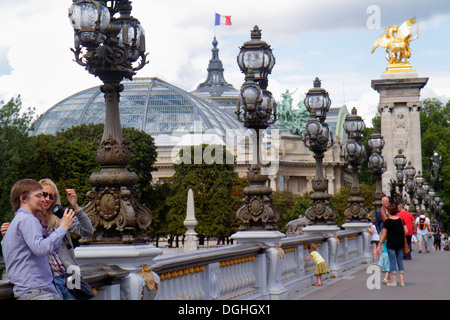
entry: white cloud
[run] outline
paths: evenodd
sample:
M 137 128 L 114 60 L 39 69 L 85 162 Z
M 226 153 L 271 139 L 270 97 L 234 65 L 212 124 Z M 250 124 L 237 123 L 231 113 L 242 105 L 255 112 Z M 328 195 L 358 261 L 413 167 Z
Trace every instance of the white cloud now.
M 321 43 L 327 50 L 316 48 L 326 32 L 340 30 L 344 36 L 347 30 L 364 30 L 370 38 L 375 34 L 367 31 L 366 20 L 368 16 L 366 10 L 372 1 L 347 0 L 343 1 L 321 0 L 313 2 L 286 0 L 273 1 L 265 0 L 214 0 L 192 0 L 146 1 L 133 1 L 133 15 L 140 20 L 146 32 L 150 64 L 137 73 L 138 77 L 157 76 L 189 92 L 206 79 L 206 70 L 211 54 L 211 43 L 214 33 L 213 21 L 215 12 L 232 16 L 233 27 L 220 26 L 215 29 L 219 42 L 220 56 L 225 68 L 225 79 L 239 89 L 244 79 L 236 63 L 236 57 L 242 44 L 250 38 L 250 31 L 256 23 L 263 30 L 263 39 L 271 44 L 277 57 L 277 63 L 269 81 L 269 88 L 277 100 L 287 88 L 292 92 L 297 89 L 297 100 L 311 87 L 315 76 L 319 76 L 332 97 L 335 106 L 344 103 L 343 92 L 343 81 L 345 85 L 345 101 L 349 106 L 353 105 L 369 116 L 378 104 L 377 93 L 370 88 L 370 78 L 378 77 L 382 70 L 374 76 L 361 62 L 366 57 L 357 52 L 347 52 L 345 57 L 335 55 L 336 47 Z M 50 0 L 3 0 L 0 15 L 2 23 L 2 35 L 0 39 L 0 65 L 9 67 L 12 72 L 0 76 L 0 100 L 7 100 L 20 93 L 25 107 L 34 106 L 41 113 L 68 96 L 86 88 L 100 84 L 99 80 L 72 61 L 73 32 L 67 17 L 67 11 L 72 1 Z M 393 2 L 377 1 L 381 11 L 381 28 L 392 23 L 398 24 L 415 15 L 426 30 L 440 29 L 447 21 L 441 17 L 450 11 L 450 3 L 435 0 L 425 2 L 418 0 Z M 429 89 L 437 95 L 450 97 L 445 84 L 450 82 L 445 70 L 440 73 L 430 73 Z M 427 54 L 449 50 L 444 41 L 428 49 Z M 448 70 L 446 56 L 442 55 L 436 63 Z M 314 42 L 306 42 L 305 34 L 313 32 L 316 36 Z M 373 64 L 381 63 L 379 54 L 373 58 Z M 366 52 L 365 43 L 360 51 Z M 347 41 L 354 41 L 351 35 Z M 427 73 L 426 69 L 418 73 Z

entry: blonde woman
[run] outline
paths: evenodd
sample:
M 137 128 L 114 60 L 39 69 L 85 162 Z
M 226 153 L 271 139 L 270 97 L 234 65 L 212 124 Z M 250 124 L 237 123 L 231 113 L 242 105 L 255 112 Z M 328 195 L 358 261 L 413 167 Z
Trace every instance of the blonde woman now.
M 69 233 L 65 237 L 63 244 L 49 256 L 49 260 L 54 276 L 54 281 L 61 299 L 66 300 L 71 300 L 76 299 L 66 286 L 66 282 L 68 277 L 67 268 L 72 265 L 78 265 L 75 259 L 73 243 Z M 51 179 L 43 179 L 38 182 L 43 186 L 43 194 L 44 198 L 43 205 L 47 215 L 47 230 L 50 232 L 59 226 L 59 219 L 51 213 L 54 206 L 61 203 L 61 198 L 56 184 Z M 72 233 L 87 237 L 92 236 L 94 229 L 87 215 L 78 204 L 76 192 L 72 189 L 66 189 L 68 200 L 72 206 L 76 214 L 76 218 L 69 230 Z
M 71 238 L 70 233 L 76 234 L 87 237 L 92 236 L 94 229 L 87 215 L 78 204 L 76 192 L 72 189 L 66 189 L 68 200 L 75 212 L 75 219 L 65 237 L 61 245 L 49 255 L 49 262 L 53 273 L 55 286 L 62 300 L 76 300 L 75 296 L 68 289 L 66 285 L 68 276 L 67 271 L 69 266 L 77 265 L 75 258 L 73 243 Z M 45 211 L 36 215 L 40 221 L 44 231 L 44 236 L 46 236 L 59 227 L 60 221 L 52 212 L 54 206 L 61 203 L 61 199 L 60 194 L 56 185 L 51 179 L 43 179 L 38 182 L 42 185 L 43 191 L 43 197 L 41 203 Z M 5 234 L 9 224 L 5 223 L 1 228 L 2 235 Z

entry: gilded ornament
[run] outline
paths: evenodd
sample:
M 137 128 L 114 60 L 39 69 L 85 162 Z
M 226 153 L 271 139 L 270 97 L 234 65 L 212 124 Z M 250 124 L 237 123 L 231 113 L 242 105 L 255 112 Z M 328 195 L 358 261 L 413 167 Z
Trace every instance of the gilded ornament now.
M 417 32 L 416 36 L 412 38 L 411 29 L 412 25 L 416 22 L 416 18 L 414 17 L 402 23 L 399 27 L 395 25 L 390 26 L 385 29 L 385 32 L 376 39 L 373 45 L 371 54 L 373 53 L 378 46 L 385 47 L 387 55 L 386 58 L 389 63 L 386 72 L 415 72 L 411 68 L 411 66 L 408 60 L 411 56 L 410 42 L 418 38 L 419 33 Z

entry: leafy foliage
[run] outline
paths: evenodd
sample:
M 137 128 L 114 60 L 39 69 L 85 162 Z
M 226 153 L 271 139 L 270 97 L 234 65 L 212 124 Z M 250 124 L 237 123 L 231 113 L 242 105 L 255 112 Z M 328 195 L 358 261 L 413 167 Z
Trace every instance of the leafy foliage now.
M 27 142 L 29 138 L 28 133 L 28 128 L 30 127 L 34 114 L 34 110 L 29 109 L 21 115 L 22 102 L 20 96 L 4 104 L 0 109 L 0 222 L 12 219 L 13 215 L 9 199 L 9 194 L 12 186 L 18 179 L 19 175 L 19 171 L 22 166 L 22 158 L 31 152 L 31 149 Z
M 62 205 L 69 206 L 67 199 L 62 191 L 68 188 L 72 188 L 76 190 L 80 204 L 87 204 L 86 193 L 93 187 L 87 182 L 92 172 L 97 172 L 100 168 L 96 160 L 95 151 L 103 132 L 103 124 L 76 126 L 55 135 L 45 135 L 29 136 L 27 132 L 32 120 L 32 110 L 20 116 L 21 103 L 19 98 L 9 102 L 0 109 L 0 136 L 2 141 L 0 152 L 0 188 L 1 192 L 0 203 L 1 210 L 0 222 L 12 219 L 11 207 L 9 203 L 9 192 L 14 182 L 25 177 L 37 180 L 48 178 L 54 180 L 62 196 Z M 123 128 L 123 134 L 130 142 L 132 159 L 127 169 L 137 173 L 140 181 L 136 188 L 141 194 L 141 201 L 148 204 L 152 202 L 154 194 L 151 184 L 152 179 L 151 172 L 154 171 L 153 165 L 156 160 L 156 148 L 153 138 L 145 132 L 132 128 Z
M 337 193 L 331 196 L 331 204 L 336 211 L 336 223 L 339 227 L 346 222 L 346 218 L 344 215 L 344 213 L 347 208 L 348 203 L 348 199 L 350 196 L 350 185 L 343 188 Z M 374 194 L 375 190 L 375 186 L 370 186 L 363 183 L 360 184 L 361 190 L 361 197 L 364 198 L 364 205 L 369 214 L 373 208 Z
M 197 218 L 199 222 L 197 231 L 201 237 L 211 237 L 226 238 L 238 229 L 235 214 L 242 203 L 243 188 L 249 184 L 246 179 L 237 177 L 233 164 L 226 164 L 226 150 L 216 153 L 220 149 L 216 146 L 202 146 L 202 156 L 207 151 L 215 160 L 222 158 L 224 164 L 214 163 L 208 164 L 203 160 L 195 164 L 195 154 L 192 148 L 190 154 L 185 155 L 193 164 L 182 163 L 174 166 L 176 173 L 167 183 L 155 186 L 151 185 L 153 165 L 156 160 L 156 149 L 153 138 L 144 132 L 131 128 L 123 128 L 124 135 L 130 142 L 132 159 L 128 169 L 137 173 L 140 181 L 137 187 L 142 194 L 141 199 L 154 213 L 152 228 L 154 236 L 167 235 L 182 235 L 186 231 L 183 223 L 186 212 L 187 193 L 190 187 L 194 192 Z M 77 192 L 80 204 L 87 204 L 86 193 L 91 189 L 88 180 L 91 173 L 100 170 L 95 158 L 95 150 L 103 132 L 103 124 L 78 126 L 54 135 L 30 136 L 28 132 L 32 126 L 34 110 L 29 109 L 21 113 L 22 105 L 20 96 L 9 101 L 0 108 L 0 223 L 12 219 L 12 213 L 9 201 L 9 192 L 14 182 L 25 177 L 37 179 L 47 177 L 55 181 L 59 189 L 74 188 Z M 436 99 L 425 99 L 420 115 L 422 140 L 423 174 L 430 184 L 431 157 L 436 151 L 442 158 L 437 180 L 433 186 L 445 203 L 444 211 L 448 213 L 441 218 L 446 230 L 450 228 L 450 151 L 450 101 L 445 104 Z M 285 192 L 273 192 L 272 197 L 274 205 L 280 212 L 278 224 L 280 231 L 285 232 L 286 224 L 304 213 L 309 204 L 309 195 L 298 196 Z M 367 160 L 360 166 L 360 178 L 367 209 L 372 209 L 374 182 L 368 169 Z M 349 192 L 348 186 L 332 197 L 332 205 L 338 212 L 337 224 L 342 225 L 345 221 L 343 213 L 346 209 Z M 367 145 L 367 140 L 374 128 L 366 128 L 362 141 L 369 157 L 370 151 Z M 380 127 L 380 116 L 373 118 L 373 127 Z M 68 205 L 67 199 L 63 197 L 63 204 Z
M 444 209 L 445 215 L 441 218 L 446 230 L 450 230 L 450 140 L 450 101 L 445 105 L 440 101 L 436 99 L 425 99 L 420 112 L 421 132 L 422 158 L 423 174 L 428 183 L 432 185 L 434 189 L 443 200 L 445 204 Z M 441 165 L 437 175 L 438 178 L 433 185 L 430 172 L 432 163 L 432 157 L 435 151 L 441 156 Z
M 206 237 L 215 237 L 223 239 L 229 236 L 237 230 L 237 225 L 235 214 L 241 203 L 241 199 L 232 193 L 241 193 L 235 188 L 243 183 L 234 170 L 234 164 L 227 164 L 227 152 L 224 146 L 203 145 L 188 147 L 180 151 L 180 158 L 185 160 L 181 163 L 174 165 L 175 173 L 169 181 L 171 195 L 167 199 L 166 205 L 170 208 L 167 214 L 165 226 L 168 235 L 182 235 L 186 230 L 183 224 L 186 214 L 187 195 L 189 189 L 193 189 L 194 197 L 196 218 L 199 222 L 196 230 L 201 238 Z M 210 151 L 213 158 L 217 160 L 210 164 L 205 163 L 205 156 L 195 158 L 199 153 L 194 150 L 201 147 L 201 156 Z

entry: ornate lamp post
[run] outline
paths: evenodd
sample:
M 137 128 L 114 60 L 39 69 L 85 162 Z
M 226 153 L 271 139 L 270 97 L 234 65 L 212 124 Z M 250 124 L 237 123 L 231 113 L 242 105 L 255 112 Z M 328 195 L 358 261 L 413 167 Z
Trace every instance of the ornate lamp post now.
M 404 172 L 406 178 L 406 182 L 405 184 L 406 190 L 409 196 L 409 212 L 411 212 L 414 216 L 415 214 L 414 196 L 415 188 L 415 182 L 414 178 L 416 174 L 416 169 L 412 166 L 410 161 L 409 161 L 407 166 L 405 167 Z
M 434 210 L 434 214 L 436 219 L 439 219 L 441 213 L 440 208 L 441 210 L 441 205 L 439 204 L 443 201 L 442 200 L 440 196 L 436 194 L 434 198 L 435 206 Z
M 241 70 L 245 75 L 245 81 L 241 88 L 241 100 L 236 112 L 238 120 L 244 123 L 244 126 L 252 130 L 252 134 L 256 135 L 257 150 L 256 151 L 256 164 L 252 164 L 247 175 L 250 186 L 244 188 L 245 197 L 243 206 L 238 210 L 236 215 L 240 223 L 239 231 L 260 230 L 277 230 L 276 222 L 279 220 L 279 213 L 272 205 L 272 201 L 270 197 L 272 190 L 266 183 L 269 176 L 261 174 L 260 143 L 260 131 L 266 129 L 277 120 L 276 103 L 271 94 L 267 89 L 268 83 L 267 77 L 270 73 L 275 63 L 276 62 L 269 44 L 261 40 L 261 31 L 256 25 L 251 32 L 251 40 L 244 43 L 237 58 L 238 64 Z
M 439 213 L 441 216 L 444 212 L 444 211 L 443 209 L 445 204 L 442 200 L 441 198 L 441 201 L 439 203 Z
M 304 100 L 304 104 L 310 113 L 310 117 L 305 127 L 306 131 L 304 137 L 304 144 L 314 153 L 314 157 L 316 161 L 316 174 L 312 184 L 314 192 L 310 195 L 311 200 L 310 207 L 306 210 L 305 215 L 313 224 L 320 225 L 335 225 L 336 211 L 330 206 L 330 196 L 327 191 L 328 189 L 328 182 L 323 175 L 323 168 L 322 164 L 325 152 L 332 146 L 333 140 L 331 136 L 331 132 L 327 123 L 325 123 L 326 115 L 331 105 L 331 101 L 328 93 L 325 89 L 321 88 L 321 82 L 317 77 L 313 83 L 313 88 L 308 91 Z
M 432 156 L 431 159 L 430 177 L 431 183 L 436 188 L 439 181 L 439 177 L 438 174 L 441 164 L 441 160 L 442 156 L 440 155 L 435 151 Z
M 374 208 L 370 215 L 375 218 L 375 214 L 378 209 L 381 208 L 381 201 L 384 195 L 382 191 L 381 178 L 383 173 L 387 170 L 385 161 L 381 154 L 385 143 L 383 138 L 375 127 L 373 134 L 368 138 L 368 144 L 372 151 L 372 153 L 369 158 L 369 162 L 368 166 L 374 177 L 376 182 L 376 187 L 373 204 Z
M 424 192 L 423 201 L 424 202 L 425 210 L 428 211 L 428 209 L 430 198 L 428 194 L 429 191 L 431 187 L 429 185 L 427 181 L 424 181 L 423 187 L 422 188 Z
M 351 222 L 361 222 L 367 219 L 368 211 L 364 205 L 364 198 L 361 197 L 361 190 L 358 177 L 359 167 L 365 158 L 365 148 L 360 143 L 365 127 L 364 122 L 361 117 L 357 115 L 357 109 L 354 107 L 351 114 L 347 116 L 344 125 L 344 129 L 348 135 L 348 141 L 345 146 L 345 158 L 352 170 L 352 175 L 353 179 L 351 188 L 350 189 L 350 196 L 348 200 L 348 206 L 344 213 L 345 217 Z
M 132 79 L 136 71 L 142 68 L 146 64 L 145 41 L 144 32 L 137 19 L 131 16 L 131 2 L 127 0 L 74 0 L 69 12 L 69 17 L 75 32 L 74 38 L 75 42 L 74 54 L 76 62 L 85 68 L 90 73 L 100 78 L 103 83 L 101 90 L 105 95 L 106 108 L 104 132 L 96 154 L 97 160 L 101 167 L 100 171 L 92 174 L 88 182 L 94 187 L 88 194 L 90 201 L 85 209 L 94 227 L 94 237 L 89 239 L 82 239 L 82 243 L 136 243 L 148 241 L 146 233 L 152 221 L 152 215 L 149 209 L 139 203 L 134 187 L 138 180 L 137 175 L 133 172 L 129 172 L 126 167 L 130 160 L 129 142 L 122 135 L 119 113 L 119 101 L 120 93 L 123 89 L 121 82 L 124 78 Z
M 434 198 L 436 194 L 433 188 L 431 187 L 430 187 L 426 196 L 427 208 L 430 212 L 430 213 L 434 212 L 435 204 Z
M 417 209 L 416 215 L 422 208 L 422 202 L 425 192 L 423 187 L 425 182 L 425 180 L 422 174 L 421 175 L 421 171 L 419 171 L 414 180 L 415 184 L 415 193 L 418 203 L 418 211 Z
M 397 199 L 393 199 L 390 201 L 396 203 L 394 204 L 399 204 L 400 201 L 402 201 L 403 196 L 404 176 L 403 171 L 405 166 L 407 162 L 406 157 L 402 154 L 402 150 L 401 148 L 396 156 L 395 156 L 393 161 L 397 171 L 395 174 L 395 177 L 396 185 L 399 189 L 399 198 Z
M 251 40 L 244 43 L 244 44 L 241 48 L 237 58 L 237 62 L 242 72 L 247 75 L 251 70 L 253 73 L 256 81 L 260 86 L 262 90 L 266 90 L 268 85 L 268 76 L 271 72 L 275 64 L 275 57 L 273 56 L 271 47 L 266 42 L 261 40 L 262 33 L 258 26 L 254 26 L 253 30 L 251 30 Z

